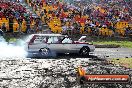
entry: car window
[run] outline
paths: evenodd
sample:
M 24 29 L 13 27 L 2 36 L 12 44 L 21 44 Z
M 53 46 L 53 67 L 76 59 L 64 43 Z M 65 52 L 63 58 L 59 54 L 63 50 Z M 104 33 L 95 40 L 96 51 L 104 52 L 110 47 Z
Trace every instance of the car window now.
M 61 43 L 72 43 L 72 41 L 68 38 L 64 40 L 64 37 L 62 36 L 48 36 L 50 37 L 46 36 L 39 36 L 35 37 L 34 41 L 32 42 L 36 44 L 45 43 L 53 43 L 57 44 Z M 69 39 L 69 40 L 68 41 L 68 39 Z M 62 41 L 63 39 L 63 42 Z
M 47 43 L 47 39 L 44 35 L 44 37 L 42 37 L 42 41 L 43 43 Z
M 54 39 L 53 43 L 59 43 L 59 41 L 58 37 L 54 37 Z
M 49 37 L 47 43 L 53 43 L 53 37 Z
M 35 44 L 42 43 L 42 39 L 41 41 L 40 37 L 36 37 L 34 41 Z
M 35 39 L 34 42 L 35 44 L 40 43 L 41 43 L 41 40 L 37 39 Z
M 34 41 L 35 44 L 46 43 L 46 37 L 44 36 L 45 37 L 41 36 L 37 36 Z
M 49 37 L 48 40 L 47 44 L 48 43 L 53 43 L 57 44 L 62 43 L 62 39 L 65 37 L 52 36 L 54 37 Z
M 54 41 L 53 42 L 58 44 L 61 43 L 63 42 L 61 41 L 65 38 L 63 37 L 57 36 L 59 37 L 54 37 Z
M 72 43 L 72 40 L 70 38 L 66 38 L 61 42 L 64 43 Z

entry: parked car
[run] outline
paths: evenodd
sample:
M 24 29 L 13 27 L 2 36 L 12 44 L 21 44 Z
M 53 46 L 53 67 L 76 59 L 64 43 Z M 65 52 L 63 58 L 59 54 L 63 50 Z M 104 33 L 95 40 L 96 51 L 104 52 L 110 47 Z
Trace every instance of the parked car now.
M 79 38 L 79 41 L 74 41 L 66 35 L 56 34 L 32 34 L 28 40 L 27 41 L 27 46 L 26 51 L 30 52 L 28 53 L 36 54 L 36 53 L 43 56 L 48 56 L 57 55 L 59 53 L 74 53 L 79 54 L 83 56 L 88 56 L 89 54 L 89 52 L 93 52 L 95 50 L 95 46 L 93 44 L 86 42 L 82 42 Z

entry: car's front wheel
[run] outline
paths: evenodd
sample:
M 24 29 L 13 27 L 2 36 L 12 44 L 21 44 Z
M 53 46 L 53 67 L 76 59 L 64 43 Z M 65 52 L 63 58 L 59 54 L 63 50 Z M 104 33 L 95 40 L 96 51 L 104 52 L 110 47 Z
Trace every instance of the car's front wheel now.
M 79 54 L 82 56 L 89 56 L 90 49 L 87 47 L 83 47 L 82 49 L 81 47 Z

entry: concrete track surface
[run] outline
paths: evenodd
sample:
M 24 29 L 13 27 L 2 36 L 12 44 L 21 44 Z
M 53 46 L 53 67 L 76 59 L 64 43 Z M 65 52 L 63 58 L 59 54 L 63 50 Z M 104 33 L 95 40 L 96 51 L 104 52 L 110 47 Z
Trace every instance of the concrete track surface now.
M 132 58 L 132 48 L 96 48 L 94 53 L 92 53 L 96 56 L 103 58 Z
M 128 69 L 123 67 L 111 64 L 106 63 L 106 61 L 101 60 L 91 60 L 88 58 L 77 58 L 75 59 L 69 59 L 71 60 L 61 59 L 58 60 L 54 59 L 31 59 L 27 60 L 23 59 L 15 60 L 1 60 L 0 63 L 0 87 L 3 88 L 131 88 L 132 86 L 132 84 L 131 83 L 123 84 L 91 84 L 79 85 L 76 80 L 76 70 L 77 66 L 81 65 L 83 66 L 87 66 L 87 70 L 88 69 L 90 74 L 110 74 L 114 73 L 121 74 L 130 74 L 132 78 L 132 69 Z
M 80 85 L 77 83 L 76 74 L 76 70 L 77 66 L 82 66 L 87 67 L 88 72 L 91 74 L 129 74 L 132 78 L 132 69 L 127 68 L 117 65 L 111 64 L 106 61 L 107 58 L 111 58 L 119 55 L 116 55 L 119 54 L 126 52 L 124 53 L 130 54 L 128 55 L 122 56 L 122 58 L 128 56 L 126 57 L 131 57 L 131 49 L 127 49 L 119 48 L 121 49 L 115 48 L 117 49 L 112 48 L 108 49 L 100 48 L 102 49 L 96 49 L 94 53 L 89 57 L 86 58 L 72 55 L 69 55 L 59 56 L 55 59 L 50 58 L 40 59 L 34 58 L 36 59 L 26 58 L 0 58 L 0 88 L 132 88 L 132 81 L 131 79 L 130 83 L 124 84 L 126 83 L 121 84 L 117 83 L 101 84 L 88 84 Z M 116 54 L 115 55 L 114 54 L 110 56 L 110 52 L 111 54 L 112 52 Z

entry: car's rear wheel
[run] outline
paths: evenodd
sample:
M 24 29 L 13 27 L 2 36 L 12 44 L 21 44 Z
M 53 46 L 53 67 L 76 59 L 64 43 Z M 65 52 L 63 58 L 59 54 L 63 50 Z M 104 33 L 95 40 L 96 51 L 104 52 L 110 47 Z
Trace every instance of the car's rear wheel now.
M 46 57 L 50 56 L 51 52 L 49 48 L 41 48 L 39 51 L 40 55 L 44 57 Z
M 90 49 L 88 48 L 90 47 L 83 47 L 82 49 L 81 47 L 79 54 L 82 56 L 89 56 Z

